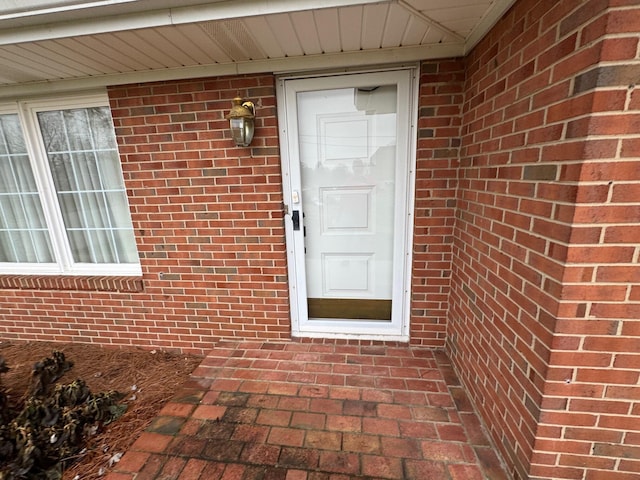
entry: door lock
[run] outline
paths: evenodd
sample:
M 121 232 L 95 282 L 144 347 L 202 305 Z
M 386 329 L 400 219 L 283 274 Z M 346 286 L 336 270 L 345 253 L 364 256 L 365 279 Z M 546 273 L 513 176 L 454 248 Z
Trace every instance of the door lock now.
M 300 217 L 299 210 L 293 210 L 292 213 L 292 218 L 293 230 L 296 231 L 300 230 Z

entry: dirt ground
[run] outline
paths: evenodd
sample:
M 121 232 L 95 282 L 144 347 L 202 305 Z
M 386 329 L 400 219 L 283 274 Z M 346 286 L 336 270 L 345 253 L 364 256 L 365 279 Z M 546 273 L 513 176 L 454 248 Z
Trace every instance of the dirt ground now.
M 74 362 L 74 367 L 57 382 L 68 383 L 79 378 L 85 381 L 93 393 L 115 390 L 126 394 L 124 401 L 129 406 L 124 415 L 89 440 L 86 452 L 64 472 L 64 480 L 78 479 L 82 480 L 99 478 L 107 470 L 108 460 L 118 453 L 125 452 L 190 374 L 201 361 L 200 357 L 167 353 L 160 350 L 124 349 L 110 349 L 92 345 L 49 343 L 15 343 L 0 341 L 0 357 L 4 357 L 11 370 L 2 375 L 2 381 L 8 391 L 10 401 L 22 397 L 28 388 L 33 364 L 51 354 L 53 350 L 63 351 L 67 359 Z

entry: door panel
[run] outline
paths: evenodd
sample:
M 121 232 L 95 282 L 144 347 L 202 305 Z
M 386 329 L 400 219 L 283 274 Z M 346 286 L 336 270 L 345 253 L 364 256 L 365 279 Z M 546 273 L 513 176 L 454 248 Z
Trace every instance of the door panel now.
M 388 72 L 307 79 L 284 80 L 281 84 L 280 118 L 286 136 L 283 157 L 286 204 L 301 222 L 301 229 L 287 228 L 292 297 L 292 319 L 294 334 L 335 335 L 403 335 L 407 332 L 406 304 L 407 262 L 408 214 L 410 150 L 410 71 Z
M 341 89 L 300 92 L 297 96 L 298 137 L 300 148 L 301 184 L 306 230 L 305 244 L 306 250 L 305 261 L 307 298 L 318 299 L 352 298 L 392 300 L 392 274 L 396 117 L 395 107 L 396 85 L 391 85 L 363 91 L 355 87 Z M 378 113 L 377 103 L 384 105 L 383 113 Z M 369 97 L 367 102 L 359 101 L 361 94 Z M 341 318 L 338 311 L 331 318 Z

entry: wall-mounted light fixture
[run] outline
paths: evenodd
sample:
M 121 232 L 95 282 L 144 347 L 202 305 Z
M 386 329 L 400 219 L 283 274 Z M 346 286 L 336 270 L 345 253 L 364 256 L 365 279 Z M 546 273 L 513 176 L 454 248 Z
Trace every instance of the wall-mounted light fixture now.
M 244 101 L 239 97 L 235 97 L 232 102 L 232 107 L 229 113 L 226 117 L 230 122 L 230 128 L 233 140 L 236 146 L 241 146 L 246 147 L 251 143 L 254 133 L 254 129 L 255 107 L 253 103 L 249 101 Z

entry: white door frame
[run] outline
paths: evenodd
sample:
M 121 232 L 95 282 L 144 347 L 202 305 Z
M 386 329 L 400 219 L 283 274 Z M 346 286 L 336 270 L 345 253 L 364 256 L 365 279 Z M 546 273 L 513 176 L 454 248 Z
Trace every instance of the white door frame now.
M 285 224 L 292 337 L 317 337 L 409 341 L 409 327 L 413 231 L 416 151 L 418 104 L 418 65 L 407 67 L 393 68 L 362 72 L 350 72 L 346 74 L 332 73 L 298 76 L 282 76 L 277 79 L 277 104 L 279 125 L 285 216 Z M 292 213 L 297 203 L 292 196 L 298 187 L 292 183 L 299 178 L 298 137 L 295 112 L 296 106 L 295 92 L 305 90 L 305 81 L 310 86 L 306 90 L 314 90 L 335 88 L 357 75 L 359 81 L 395 83 L 405 91 L 403 96 L 407 104 L 397 105 L 404 112 L 409 124 L 406 132 L 402 132 L 402 125 L 398 129 L 398 143 L 402 142 L 407 154 L 407 164 L 398 169 L 403 178 L 396 179 L 403 190 L 401 210 L 403 215 L 395 219 L 395 226 L 402 231 L 401 251 L 396 251 L 394 257 L 394 295 L 392 301 L 392 321 L 383 325 L 378 321 L 370 322 L 359 320 L 357 326 L 353 323 L 342 324 L 331 320 L 325 321 L 313 320 L 313 326 L 307 321 L 306 284 L 304 277 L 304 238 L 302 232 L 293 230 Z M 322 78 L 322 87 L 313 86 L 313 79 Z

